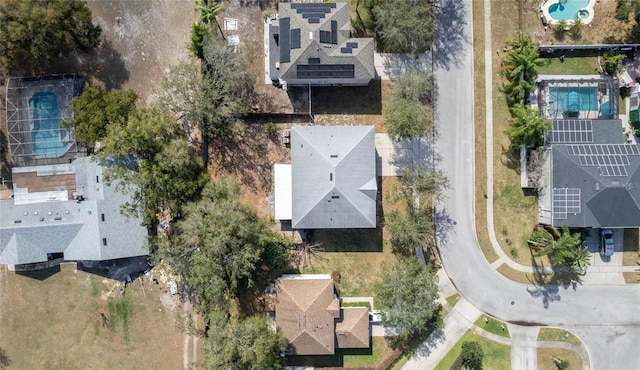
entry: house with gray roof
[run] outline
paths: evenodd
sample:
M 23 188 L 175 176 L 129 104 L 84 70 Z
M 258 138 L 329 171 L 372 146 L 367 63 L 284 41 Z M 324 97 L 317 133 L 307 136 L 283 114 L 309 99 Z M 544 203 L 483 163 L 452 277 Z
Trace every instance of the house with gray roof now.
M 279 3 L 277 19 L 268 19 L 268 54 L 264 57 L 268 58 L 269 74 L 272 81 L 285 85 L 323 86 L 330 85 L 345 85 L 366 86 L 375 77 L 374 56 L 374 38 L 352 38 L 347 2 L 293 3 Z
M 276 218 L 280 220 L 291 220 L 292 229 L 372 228 L 376 228 L 377 184 L 375 154 L 375 133 L 374 126 L 293 126 L 291 132 L 291 165 L 274 165 L 274 173 Z M 289 187 L 286 181 L 292 182 Z
M 617 228 L 640 227 L 640 145 L 626 143 L 622 133 L 622 125 L 619 119 L 565 119 L 552 121 L 553 130 L 547 135 L 547 147 L 539 192 L 539 222 L 557 227 L 566 226 L 574 228 Z
M 147 255 L 146 243 L 147 231 L 141 224 L 141 219 L 133 217 L 128 219 L 120 214 L 120 205 L 130 200 L 129 196 L 115 190 L 116 182 L 108 186 L 103 180 L 104 167 L 89 157 L 81 157 L 68 164 L 22 167 L 13 168 L 13 199 L 0 199 L 0 264 L 15 265 L 32 264 L 60 258 L 69 261 L 99 261 Z

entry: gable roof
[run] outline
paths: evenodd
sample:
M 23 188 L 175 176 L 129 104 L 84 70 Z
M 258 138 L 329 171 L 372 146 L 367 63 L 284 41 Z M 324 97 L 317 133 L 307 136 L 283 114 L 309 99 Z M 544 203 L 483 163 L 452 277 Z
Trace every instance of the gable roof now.
M 376 211 L 377 183 L 375 157 L 375 135 L 373 126 L 294 126 L 291 133 L 292 161 L 292 227 L 297 229 L 308 228 L 376 228 Z
M 140 225 L 140 219 L 134 218 L 128 219 L 120 214 L 119 206 L 130 198 L 114 189 L 117 183 L 108 186 L 101 181 L 103 168 L 87 156 L 75 160 L 71 166 L 75 177 L 75 190 L 67 189 L 63 192 L 82 194 L 85 200 L 78 202 L 74 200 L 52 201 L 43 201 L 34 193 L 28 194 L 29 189 L 22 189 L 25 194 L 20 203 L 15 200 L 0 200 L 2 215 L 0 219 L 0 264 L 23 264 L 47 261 L 47 253 L 64 253 L 65 260 L 105 260 L 145 255 L 148 253 L 145 246 L 147 233 L 145 228 Z M 32 167 L 33 171 L 40 171 L 42 176 L 47 173 L 46 166 Z M 18 171 L 26 174 L 31 168 L 22 168 Z
M 298 355 L 312 355 L 333 354 L 335 350 L 334 327 L 335 316 L 330 313 L 332 304 L 338 299 L 334 297 L 334 290 L 333 281 L 329 275 L 284 275 L 277 280 L 276 287 L 277 300 L 276 305 L 276 324 L 282 331 L 289 343 L 291 353 Z
M 279 70 L 273 69 L 272 79 L 279 79 L 284 81 L 303 80 L 311 81 L 315 79 L 331 80 L 336 79 L 352 79 L 369 81 L 375 77 L 375 70 L 373 58 L 374 52 L 374 38 L 351 38 L 351 28 L 347 3 L 343 2 L 330 2 L 326 3 L 278 3 L 279 20 L 272 25 L 270 30 L 272 38 L 278 34 L 278 43 L 273 43 L 270 57 L 279 60 Z

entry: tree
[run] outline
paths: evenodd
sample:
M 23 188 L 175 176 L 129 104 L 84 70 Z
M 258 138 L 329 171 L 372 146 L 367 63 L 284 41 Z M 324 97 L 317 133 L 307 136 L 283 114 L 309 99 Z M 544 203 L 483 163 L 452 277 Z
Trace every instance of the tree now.
M 223 313 L 213 312 L 209 318 L 210 327 L 205 345 L 205 354 L 202 367 L 208 369 L 240 370 L 249 369 L 255 370 L 282 369 L 283 361 L 279 354 L 286 349 L 286 340 L 280 331 L 275 331 L 269 324 L 264 316 L 253 316 L 246 319 L 231 318 L 227 319 Z
M 219 0 L 196 0 L 196 10 L 199 10 L 201 14 L 200 21 L 205 24 L 208 25 L 215 23 L 223 39 L 224 39 L 224 34 L 217 20 L 217 15 L 224 9 L 222 5 Z
M 93 24 L 90 10 L 82 0 L 5 0 L 0 3 L 0 65 L 7 69 L 11 69 L 24 66 L 30 69 L 43 66 L 72 51 L 88 52 L 99 45 L 102 29 L 98 26 Z
M 580 38 L 582 30 L 583 23 L 581 18 L 577 17 L 569 27 L 569 31 L 572 36 L 576 40 Z
M 150 109 L 143 109 L 132 112 L 124 125 L 110 125 L 107 129 L 107 134 L 102 141 L 104 148 L 98 156 L 108 166 L 104 175 L 106 182 L 115 184 L 117 190 L 130 195 L 132 199 L 121 206 L 122 213 L 126 215 L 142 215 L 144 225 L 151 226 L 157 223 L 156 214 L 160 208 L 170 208 L 174 214 L 178 214 L 186 202 L 197 199 L 207 180 L 202 162 L 190 152 L 188 145 L 175 121 L 158 111 Z
M 627 21 L 629 20 L 629 16 L 633 8 L 633 4 L 632 0 L 617 0 L 615 15 L 615 17 L 619 20 Z
M 529 35 L 519 31 L 517 39 L 508 41 L 507 44 L 512 47 L 504 61 L 503 65 L 503 69 L 509 82 L 507 86 L 507 93 L 512 103 L 517 103 L 526 101 L 531 90 L 535 79 L 538 73 L 538 68 L 546 64 L 546 60 L 539 57 L 538 45 L 534 43 Z M 509 89 L 518 88 L 521 92 L 516 94 Z M 527 83 L 521 85 L 521 80 Z M 526 90 L 521 88 L 526 86 Z
M 609 52 L 605 52 L 600 59 L 599 57 L 601 67 L 605 72 L 610 75 L 614 75 L 619 72 L 623 72 L 623 68 L 618 64 L 627 56 L 624 54 L 614 54 Z
M 544 136 L 545 132 L 551 129 L 551 125 L 550 121 L 540 115 L 538 111 L 527 105 L 516 104 L 509 109 L 513 117 L 511 124 L 505 131 L 511 140 L 512 145 L 517 148 L 541 145 L 544 141 Z
M 208 26 L 200 22 L 196 22 L 192 24 L 190 40 L 188 47 L 189 51 L 196 57 L 201 60 L 204 59 L 204 45 L 207 39 L 210 35 Z
M 560 19 L 554 28 L 554 34 L 556 38 L 561 40 L 565 37 L 565 33 L 568 27 L 568 24 L 566 20 L 561 20 Z
M 468 369 L 473 370 L 483 370 L 482 362 L 484 354 L 480 344 L 474 341 L 464 341 L 462 345 L 462 366 Z
M 532 241 L 547 246 L 535 254 L 541 256 L 548 255 L 552 265 L 557 268 L 564 268 L 568 269 L 573 273 L 583 274 L 586 270 L 588 265 L 590 265 L 590 253 L 584 244 L 580 233 L 571 233 L 567 227 L 564 227 L 559 231 L 553 227 L 551 233 L 543 229 L 535 230 L 531 237 Z
M 421 0 L 383 0 L 378 2 L 372 9 L 377 37 L 384 51 L 395 53 L 410 53 L 417 57 L 420 54 L 430 49 L 433 33 L 433 2 Z
M 135 103 L 137 99 L 137 94 L 131 90 L 115 90 L 107 92 L 103 87 L 96 85 L 88 85 L 84 89 L 81 95 L 72 100 L 73 120 L 61 123 L 66 129 L 75 129 L 75 135 L 77 140 L 91 146 L 98 141 L 105 137 L 107 133 L 107 127 L 111 124 L 119 126 L 125 125 L 129 115 L 135 108 Z
M 265 275 L 274 269 L 281 269 L 289 265 L 291 258 L 290 250 L 293 245 L 282 236 L 271 231 L 266 222 L 258 217 L 253 209 L 241 204 L 238 199 L 240 191 L 239 184 L 228 178 L 222 181 L 208 183 L 203 191 L 201 200 L 187 204 L 184 208 L 184 218 L 176 224 L 176 233 L 169 242 L 159 244 L 156 253 L 171 264 L 176 272 L 196 295 L 202 311 L 207 312 L 211 309 L 226 311 L 230 300 L 235 298 L 241 292 L 251 288 L 259 281 L 266 280 Z
M 248 61 L 242 53 L 230 53 L 225 42 L 218 40 L 213 40 L 206 43 L 203 49 L 204 60 L 201 66 L 191 63 L 183 63 L 171 69 L 170 73 L 163 81 L 163 87 L 160 98 L 163 103 L 172 111 L 183 129 L 187 132 L 189 138 L 193 139 L 191 133 L 197 126 L 202 136 L 202 153 L 204 162 L 207 162 L 207 150 L 206 145 L 209 137 L 216 138 L 221 140 L 231 137 L 243 123 L 242 118 L 246 111 L 247 102 L 252 92 L 254 78 L 250 71 Z
M 425 245 L 434 237 L 434 230 L 432 216 L 432 208 L 435 201 L 442 199 L 443 193 L 449 186 L 448 179 L 441 171 L 428 171 L 424 166 L 413 164 L 404 169 L 399 185 L 394 191 L 393 196 L 396 200 L 400 200 L 404 205 L 403 209 L 390 211 L 385 218 L 390 235 L 390 239 L 394 252 L 404 255 L 413 255 L 415 247 Z
M 428 266 L 424 268 L 416 258 L 408 257 L 396 257 L 393 262 L 385 262 L 382 267 L 381 280 L 376 283 L 375 290 L 378 297 L 380 308 L 387 313 L 383 319 L 384 325 L 397 328 L 398 338 L 403 341 L 422 333 L 432 327 L 437 327 L 441 325 L 439 314 L 440 307 L 437 302 L 438 292 L 437 277 Z
M 391 97 L 383 104 L 383 113 L 385 117 L 385 124 L 391 137 L 395 140 L 409 139 L 416 137 L 422 137 L 432 129 L 432 105 L 436 95 L 433 75 L 427 72 L 415 72 L 411 71 L 402 75 L 395 81 Z

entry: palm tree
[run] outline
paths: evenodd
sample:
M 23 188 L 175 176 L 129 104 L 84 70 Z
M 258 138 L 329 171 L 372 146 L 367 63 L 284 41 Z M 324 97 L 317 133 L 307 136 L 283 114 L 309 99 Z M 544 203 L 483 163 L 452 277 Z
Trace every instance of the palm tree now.
M 199 10 L 201 12 L 200 21 L 205 24 L 212 24 L 214 21 L 224 40 L 224 34 L 217 20 L 217 14 L 223 10 L 223 6 L 216 0 L 196 0 L 196 10 Z
M 552 265 L 557 268 L 568 268 L 572 273 L 584 274 L 588 265 L 590 265 L 590 253 L 583 243 L 581 233 L 571 233 L 566 226 L 561 229 L 560 237 L 555 240 L 550 240 L 546 241 L 551 245 L 535 254 L 538 256 L 548 255 Z M 536 237 L 545 236 L 539 233 L 535 235 L 532 235 L 532 239 Z M 548 232 L 547 236 L 552 236 Z
M 555 37 L 558 39 L 560 39 L 564 38 L 565 32 L 567 28 L 567 22 L 564 20 L 560 20 L 555 27 L 554 30 Z
M 573 22 L 569 28 L 570 33 L 574 39 L 579 39 L 581 35 L 582 27 L 583 26 L 582 19 L 578 17 Z
M 551 129 L 551 123 L 536 110 L 527 105 L 516 104 L 509 109 L 514 119 L 509 127 L 504 132 L 509 136 L 513 145 L 517 147 L 526 147 L 539 145 L 543 143 L 544 133 Z
M 511 87 L 518 88 L 527 87 L 526 84 L 520 86 L 520 81 L 526 81 L 530 86 L 523 91 L 515 94 L 508 94 L 514 97 L 522 98 L 513 102 L 526 101 L 530 92 L 533 87 L 533 83 L 538 73 L 539 68 L 546 64 L 546 59 L 540 58 L 538 47 L 533 41 L 529 35 L 519 31 L 518 38 L 507 42 L 512 48 L 509 53 L 504 62 L 504 70 L 507 78 L 511 83 L 507 88 Z
M 620 72 L 624 69 L 618 63 L 623 60 L 626 56 L 625 54 L 613 54 L 609 52 L 605 52 L 599 61 L 603 69 L 607 74 L 612 75 L 617 74 L 615 73 Z

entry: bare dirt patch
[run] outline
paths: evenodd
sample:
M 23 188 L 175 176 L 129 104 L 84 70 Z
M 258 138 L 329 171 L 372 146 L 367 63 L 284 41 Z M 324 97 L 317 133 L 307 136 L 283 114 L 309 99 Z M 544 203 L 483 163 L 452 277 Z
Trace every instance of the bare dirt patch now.
M 107 87 L 131 89 L 137 92 L 143 101 L 154 101 L 153 92 L 159 87 L 163 76 L 169 68 L 188 56 L 187 45 L 189 38 L 191 25 L 197 18 L 198 14 L 195 10 L 194 0 L 147 0 L 125 1 L 88 0 L 87 5 L 91 9 L 95 23 L 102 27 L 105 41 L 101 47 L 108 46 L 105 52 L 98 58 L 98 62 L 104 65 L 101 72 L 96 77 L 105 82 Z

